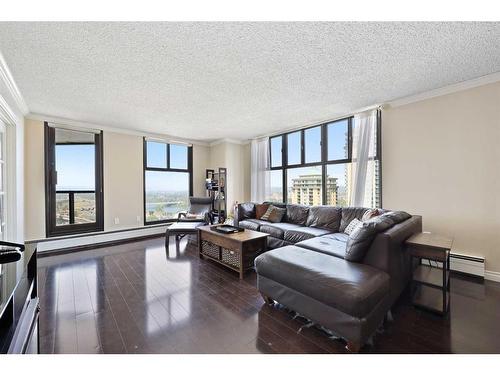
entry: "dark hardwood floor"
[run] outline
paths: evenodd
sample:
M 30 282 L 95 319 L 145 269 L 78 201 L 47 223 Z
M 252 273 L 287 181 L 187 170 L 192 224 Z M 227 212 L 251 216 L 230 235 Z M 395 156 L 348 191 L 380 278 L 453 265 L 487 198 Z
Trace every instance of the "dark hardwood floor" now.
M 183 242 L 178 250 L 172 242 L 167 254 L 162 238 L 151 240 L 39 259 L 39 292 L 41 300 L 40 331 L 42 353 L 346 353 L 344 341 L 331 339 L 316 327 L 305 328 L 298 332 L 305 322 L 284 309 L 265 305 L 255 287 L 256 277 L 251 271 L 241 282 L 238 275 L 209 261 L 198 259 L 195 248 Z M 451 285 L 451 312 L 446 319 L 409 307 L 406 296 L 402 297 L 393 311 L 394 321 L 386 325 L 383 332 L 376 335 L 373 346 L 365 346 L 361 351 L 368 353 L 500 353 L 500 284 L 488 281 L 478 283 L 466 278 L 454 276 Z

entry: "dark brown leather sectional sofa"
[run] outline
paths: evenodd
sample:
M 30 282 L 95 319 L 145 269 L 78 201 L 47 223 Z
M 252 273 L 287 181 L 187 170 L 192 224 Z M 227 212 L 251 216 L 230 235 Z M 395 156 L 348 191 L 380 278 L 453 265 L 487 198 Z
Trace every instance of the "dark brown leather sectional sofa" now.
M 258 287 L 266 302 L 277 301 L 346 340 L 348 349 L 356 352 L 371 338 L 398 297 L 406 286 L 409 279 L 410 259 L 403 245 L 404 241 L 413 234 L 422 231 L 422 220 L 420 216 L 411 216 L 405 213 L 385 210 L 384 214 L 364 223 L 362 228 L 349 236 L 343 232 L 353 218 L 361 219 L 367 208 L 322 206 L 311 207 L 299 205 L 278 205 L 286 208 L 286 214 L 282 223 L 273 223 L 255 219 L 255 203 L 242 203 L 235 209 L 235 224 L 241 227 L 268 233 L 268 247 L 273 249 L 257 257 L 255 261 Z

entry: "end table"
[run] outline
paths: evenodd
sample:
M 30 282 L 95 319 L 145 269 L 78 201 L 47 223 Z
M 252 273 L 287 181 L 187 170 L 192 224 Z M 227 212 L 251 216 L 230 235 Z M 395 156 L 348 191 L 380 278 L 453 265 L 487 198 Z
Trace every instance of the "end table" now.
M 452 239 L 435 234 L 426 232 L 427 233 L 417 233 L 406 240 L 405 244 L 410 253 L 410 290 L 412 302 L 414 306 L 426 309 L 444 316 L 449 312 L 450 296 L 450 253 L 453 241 Z M 418 266 L 414 268 L 414 258 L 419 259 Z M 436 263 L 441 263 L 441 267 Z

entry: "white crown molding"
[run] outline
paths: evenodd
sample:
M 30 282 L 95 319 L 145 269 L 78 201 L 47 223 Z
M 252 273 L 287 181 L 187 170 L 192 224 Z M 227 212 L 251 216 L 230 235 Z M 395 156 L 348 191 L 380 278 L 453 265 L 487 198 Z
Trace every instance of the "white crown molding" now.
M 442 87 L 440 88 L 421 93 L 415 95 L 409 96 L 394 100 L 388 103 L 389 106 L 394 108 L 408 104 L 421 101 L 428 99 L 453 93 L 473 88 L 500 81 L 500 72 L 490 74 L 486 75 L 473 79 Z
M 38 121 L 45 121 L 57 124 L 96 130 L 96 129 L 111 132 L 122 134 L 132 135 L 173 142 L 199 145 L 206 146 L 210 146 L 209 142 L 192 140 L 171 136 L 167 134 L 151 133 L 122 128 L 99 124 L 86 122 L 64 118 L 42 114 L 36 113 L 28 113 L 25 118 Z
M 13 77 L 1 52 L 0 53 L 0 78 L 4 83 L 22 115 L 28 114 L 29 110 L 27 105 Z
M 4 122 L 6 124 L 11 124 L 13 125 L 22 124 L 23 119 L 19 117 L 13 112 L 8 104 L 2 96 L 0 94 L 0 121 Z

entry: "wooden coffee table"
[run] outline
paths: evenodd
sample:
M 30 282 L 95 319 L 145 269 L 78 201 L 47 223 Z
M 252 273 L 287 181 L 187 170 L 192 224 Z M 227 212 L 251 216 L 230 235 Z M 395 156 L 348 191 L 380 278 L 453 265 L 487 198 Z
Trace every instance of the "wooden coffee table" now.
M 239 273 L 240 280 L 242 279 L 245 271 L 252 268 L 256 256 L 267 250 L 267 238 L 269 234 L 259 232 L 247 229 L 241 232 L 229 234 L 220 233 L 212 230 L 210 225 L 204 226 L 198 228 L 198 246 L 200 258 L 205 258 L 216 262 Z

